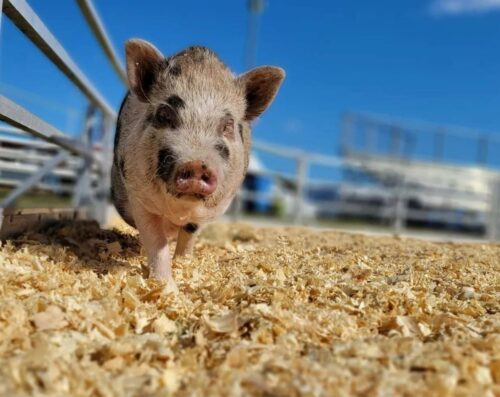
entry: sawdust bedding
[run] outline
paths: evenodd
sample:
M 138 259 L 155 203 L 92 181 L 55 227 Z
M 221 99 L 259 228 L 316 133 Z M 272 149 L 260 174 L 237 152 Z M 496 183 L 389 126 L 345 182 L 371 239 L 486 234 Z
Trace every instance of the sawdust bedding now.
M 500 340 L 499 287 L 500 245 L 435 243 L 386 237 L 371 237 L 296 228 L 260 229 L 242 225 L 215 225 L 203 230 L 194 259 L 176 262 L 174 272 L 178 290 L 146 277 L 145 260 L 133 230 L 101 230 L 92 222 L 56 225 L 41 233 L 31 233 L 2 245 L 0 255 L 0 396 L 46 395 L 55 396 L 441 396 L 500 396 Z

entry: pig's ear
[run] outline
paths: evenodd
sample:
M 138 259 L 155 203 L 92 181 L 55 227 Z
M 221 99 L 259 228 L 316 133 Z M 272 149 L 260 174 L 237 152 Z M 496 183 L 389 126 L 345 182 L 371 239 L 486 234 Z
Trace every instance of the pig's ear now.
M 150 89 L 154 83 L 159 72 L 164 57 L 158 49 L 146 41 L 138 39 L 132 39 L 127 41 L 125 45 L 126 59 L 126 65 L 129 87 L 138 97 L 142 101 L 147 102 Z
M 278 67 L 266 66 L 253 69 L 237 78 L 239 84 L 242 84 L 245 90 L 246 101 L 247 103 L 245 118 L 247 121 L 251 121 L 260 115 L 270 104 L 274 98 L 285 76 L 284 70 Z

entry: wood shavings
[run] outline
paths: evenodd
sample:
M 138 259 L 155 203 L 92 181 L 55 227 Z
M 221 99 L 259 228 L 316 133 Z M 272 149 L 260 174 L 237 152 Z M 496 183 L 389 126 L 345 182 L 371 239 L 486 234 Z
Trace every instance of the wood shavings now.
M 238 329 L 237 317 L 236 313 L 233 312 L 222 315 L 211 317 L 211 318 L 206 315 L 203 317 L 206 324 L 212 332 L 223 333 L 229 333 L 234 332 Z
M 213 225 L 203 230 L 193 258 L 174 261 L 175 286 L 147 278 L 146 261 L 134 230 L 120 225 L 118 230 L 102 230 L 93 222 L 63 223 L 0 245 L 0 395 L 190 396 L 412 396 L 500 396 L 500 244 L 442 244 L 388 237 L 371 237 L 290 227 L 262 229 L 246 225 Z
M 68 324 L 62 311 L 58 306 L 51 305 L 44 311 L 33 315 L 32 320 L 37 329 L 41 331 L 46 330 L 55 330 L 63 328 Z

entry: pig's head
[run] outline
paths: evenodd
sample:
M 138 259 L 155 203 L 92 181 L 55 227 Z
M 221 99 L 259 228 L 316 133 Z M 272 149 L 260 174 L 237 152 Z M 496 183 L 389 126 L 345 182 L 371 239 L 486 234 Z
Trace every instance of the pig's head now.
M 251 137 L 250 125 L 271 103 L 284 77 L 284 72 L 281 68 L 265 66 L 254 69 L 240 76 L 235 76 L 218 58 L 212 51 L 203 47 L 191 47 L 171 57 L 164 57 L 152 44 L 136 39 L 126 42 L 126 59 L 128 79 L 132 100 L 138 104 L 133 111 L 134 124 L 140 132 L 135 135 L 133 160 L 129 154 L 127 168 L 135 175 L 136 181 L 148 186 L 148 194 L 154 195 L 173 211 L 209 218 L 208 214 L 225 210 L 244 179 L 249 160 Z

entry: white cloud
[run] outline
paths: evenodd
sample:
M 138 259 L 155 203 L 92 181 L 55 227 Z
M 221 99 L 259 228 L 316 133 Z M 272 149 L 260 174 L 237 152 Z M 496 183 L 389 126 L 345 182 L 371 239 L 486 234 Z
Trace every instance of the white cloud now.
M 484 13 L 492 11 L 500 11 L 500 0 L 434 0 L 430 7 L 431 13 L 435 15 L 456 15 L 470 13 Z

